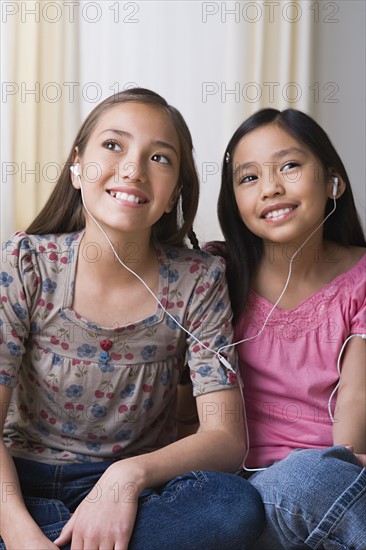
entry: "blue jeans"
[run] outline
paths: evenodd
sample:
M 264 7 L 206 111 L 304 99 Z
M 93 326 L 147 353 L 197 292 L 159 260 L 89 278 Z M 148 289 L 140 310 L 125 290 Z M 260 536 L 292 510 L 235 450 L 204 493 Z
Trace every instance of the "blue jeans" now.
M 361 467 L 352 453 L 343 447 L 336 446 L 323 450 L 299 450 L 292 452 L 289 456 L 266 469 L 251 476 L 250 481 L 261 494 L 266 509 L 266 526 L 263 534 L 254 546 L 256 550 L 306 549 L 345 550 L 366 550 L 366 469 Z
M 250 549 L 263 530 L 264 522 L 264 510 L 259 494 L 249 482 L 236 475 L 211 472 L 192 472 L 172 480 L 164 486 L 153 490 L 146 490 L 141 494 L 135 526 L 128 550 L 183 550 Z M 51 540 L 55 540 L 77 506 L 88 494 L 99 478 L 111 463 L 103 462 L 85 464 L 51 465 L 20 459 L 13 459 L 16 465 L 25 502 L 32 516 L 45 534 Z M 6 548 L 0 538 L 0 549 Z M 69 550 L 68 544 L 62 549 Z

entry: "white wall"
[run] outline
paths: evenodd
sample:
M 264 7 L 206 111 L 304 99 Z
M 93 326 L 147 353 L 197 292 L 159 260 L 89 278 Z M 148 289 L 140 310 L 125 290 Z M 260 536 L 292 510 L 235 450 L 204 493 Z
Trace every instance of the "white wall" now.
M 132 83 L 155 90 L 181 111 L 191 129 L 201 181 L 201 197 L 197 220 L 195 226 L 199 239 L 203 241 L 221 237 L 216 214 L 216 205 L 220 182 L 220 166 L 225 147 L 234 130 L 248 114 L 264 106 L 284 107 L 279 87 L 272 102 L 264 102 L 267 90 L 260 79 L 260 69 L 256 81 L 263 91 L 261 103 L 245 100 L 244 86 L 248 81 L 248 65 L 259 64 L 260 55 L 242 38 L 250 33 L 254 35 L 268 13 L 260 2 L 240 2 L 240 10 L 235 11 L 239 2 L 193 2 L 177 0 L 169 1 L 121 2 L 117 12 L 116 2 L 106 1 L 98 3 L 102 6 L 98 21 L 90 22 L 98 14 L 91 9 L 80 18 L 80 73 L 81 89 L 85 86 L 85 96 L 93 96 L 93 87 L 88 83 L 97 82 L 104 97 Z M 365 2 L 356 0 L 332 2 L 312 2 L 305 0 L 300 3 L 303 17 L 307 16 L 313 24 L 314 36 L 311 54 L 315 69 L 310 83 L 306 86 L 301 82 L 302 97 L 291 106 L 309 111 L 328 132 L 349 171 L 360 214 L 365 211 L 365 38 L 364 30 Z M 273 12 L 274 17 L 283 17 L 283 8 L 294 2 L 284 2 Z M 94 105 L 88 100 L 82 106 L 82 117 L 86 115 Z M 250 5 L 262 6 L 262 11 L 249 10 Z M 249 22 L 261 13 L 260 23 Z M 261 54 L 270 58 L 274 51 L 265 51 Z M 273 80 L 280 80 L 282 76 L 273 74 Z M 282 64 L 290 60 L 291 55 L 287 55 Z
M 356 202 L 364 227 L 366 227 L 366 166 L 365 162 L 366 152 L 366 139 L 365 135 L 366 123 L 365 101 L 366 63 L 365 25 L 366 17 L 366 2 L 357 0 L 344 0 L 340 2 L 328 2 L 329 6 L 327 11 L 320 12 L 321 17 L 316 30 L 315 43 L 316 80 L 320 85 L 319 101 L 314 104 L 316 120 L 326 129 L 344 163 L 350 179 Z

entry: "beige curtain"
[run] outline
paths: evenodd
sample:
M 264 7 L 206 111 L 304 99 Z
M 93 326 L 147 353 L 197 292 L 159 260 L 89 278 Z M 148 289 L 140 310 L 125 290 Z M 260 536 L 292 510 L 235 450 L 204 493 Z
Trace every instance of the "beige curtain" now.
M 28 1 L 6 3 L 19 8 L 13 13 L 9 13 L 6 18 L 7 34 L 12 42 L 7 54 L 11 60 L 8 72 L 10 78 L 7 82 L 7 107 L 10 113 L 8 119 L 12 133 L 11 154 L 13 165 L 8 165 L 8 172 L 12 177 L 14 230 L 25 229 L 45 203 L 56 181 L 79 123 L 79 100 L 77 88 L 78 70 L 77 10 L 65 10 L 65 2 L 38 2 Z
M 293 108 L 303 110 L 312 115 L 314 92 L 310 89 L 314 80 L 313 51 L 314 15 L 309 2 L 295 2 L 281 1 L 271 2 L 259 0 L 255 2 L 226 2 L 227 9 L 235 10 L 236 20 L 229 39 L 228 63 L 226 67 L 227 82 L 236 82 L 239 100 L 233 108 L 226 125 L 230 135 L 233 125 L 237 127 L 239 122 L 259 109 L 270 107 L 278 109 Z M 226 14 L 226 18 L 230 22 L 230 15 Z M 221 15 L 225 19 L 225 13 Z

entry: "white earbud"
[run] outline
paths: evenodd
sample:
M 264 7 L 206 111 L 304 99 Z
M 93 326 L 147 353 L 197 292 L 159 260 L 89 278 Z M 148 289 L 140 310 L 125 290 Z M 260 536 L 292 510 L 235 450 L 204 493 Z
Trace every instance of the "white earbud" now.
M 70 166 L 70 170 L 77 178 L 79 175 L 79 165 L 80 167 L 79 163 L 77 163 L 75 164 Z
M 335 199 L 336 198 L 338 190 L 338 186 L 339 182 L 338 177 L 334 177 L 332 178 L 333 180 L 332 195 Z

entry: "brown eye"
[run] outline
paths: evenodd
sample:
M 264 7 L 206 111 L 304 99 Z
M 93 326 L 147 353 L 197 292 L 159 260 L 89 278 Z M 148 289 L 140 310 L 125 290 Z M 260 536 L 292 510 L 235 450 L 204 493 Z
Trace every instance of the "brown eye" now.
M 109 140 L 103 143 L 103 147 L 111 151 L 118 151 L 118 152 L 122 151 L 122 150 L 119 144 L 116 142 L 112 140 Z
M 155 154 L 151 157 L 153 161 L 163 164 L 170 164 L 170 160 L 164 155 L 159 154 Z

